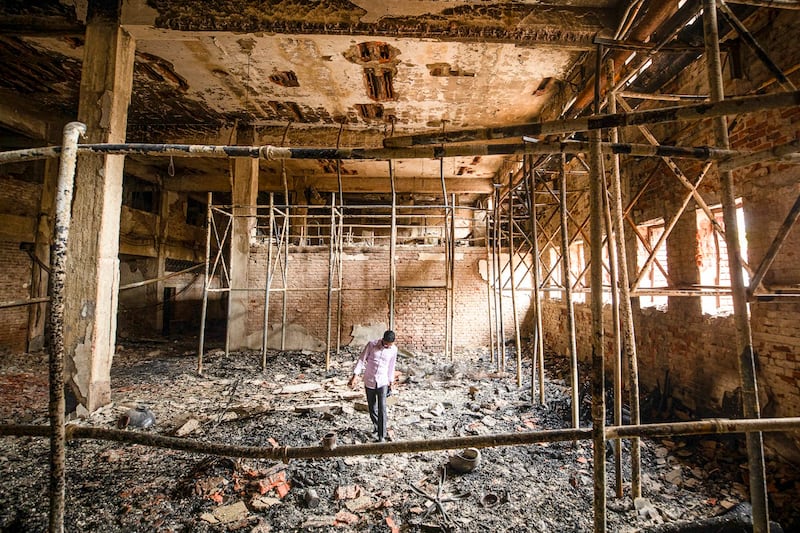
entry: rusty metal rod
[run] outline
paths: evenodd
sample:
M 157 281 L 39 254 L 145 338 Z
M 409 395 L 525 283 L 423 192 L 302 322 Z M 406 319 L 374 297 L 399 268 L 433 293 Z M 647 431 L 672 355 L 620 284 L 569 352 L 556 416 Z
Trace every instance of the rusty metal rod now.
M 387 454 L 435 451 L 473 447 L 479 448 L 587 440 L 591 439 L 591 428 L 544 430 L 458 437 L 377 443 L 342 445 L 329 449 L 319 446 L 291 447 L 262 447 L 203 442 L 196 440 L 164 436 L 153 433 L 76 425 L 68 425 L 64 434 L 68 440 L 91 439 L 142 445 L 189 452 L 234 457 L 280 460 L 303 459 L 314 459 L 381 454 Z M 733 434 L 753 432 L 786 432 L 800 429 L 800 417 L 765 419 L 708 419 L 686 422 L 615 426 L 606 426 L 605 439 L 714 434 Z M 48 425 L 0 425 L 0 436 L 48 437 L 49 432 Z
M 568 134 L 578 131 L 589 131 L 615 127 L 668 122 L 700 120 L 710 118 L 800 105 L 800 90 L 766 95 L 758 95 L 730 98 L 722 101 L 624 113 L 602 115 L 598 114 L 581 118 L 502 126 L 447 131 L 447 142 L 476 141 L 526 136 L 538 136 Z M 384 147 L 402 147 L 443 142 L 442 136 L 438 133 L 430 133 L 388 138 L 384 140 Z
M 16 307 L 36 304 L 50 301 L 50 297 L 39 297 L 41 298 L 36 298 L 20 300 L 5 302 L 0 303 L 0 309 Z
M 51 251 L 52 265 L 52 273 L 49 279 L 49 292 L 51 300 L 49 320 L 50 333 L 49 380 L 50 381 L 48 415 L 50 420 L 49 433 L 50 438 L 49 515 L 49 532 L 54 533 L 64 532 L 65 480 L 65 385 L 64 374 L 65 366 L 64 325 L 65 303 L 64 286 L 67 274 L 67 249 L 71 220 L 71 212 L 77 156 L 76 146 L 79 136 L 86 134 L 86 125 L 78 122 L 70 122 L 63 129 L 63 149 L 60 161 L 55 202 L 55 213 L 53 243 Z

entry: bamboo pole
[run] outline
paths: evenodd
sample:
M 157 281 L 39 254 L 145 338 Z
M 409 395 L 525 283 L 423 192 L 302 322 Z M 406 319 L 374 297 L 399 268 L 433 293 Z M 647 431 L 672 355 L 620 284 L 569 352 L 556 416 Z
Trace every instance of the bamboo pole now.
M 529 174 L 527 183 L 529 183 L 529 211 L 531 222 L 531 234 L 533 261 L 533 295 L 536 317 L 535 327 L 536 335 L 535 350 L 538 355 L 538 372 L 532 367 L 532 385 L 531 396 L 533 401 L 533 392 L 534 373 L 538 373 L 539 397 L 539 403 L 545 406 L 544 373 L 544 351 L 543 336 L 542 307 L 540 285 L 540 259 L 539 254 L 535 191 L 535 172 L 532 167 L 532 162 L 528 156 L 528 170 Z
M 330 216 L 329 245 L 327 302 L 326 315 L 326 354 L 325 358 L 326 366 L 326 370 L 330 370 L 330 363 L 332 328 L 332 306 L 335 260 L 334 254 L 336 226 L 335 215 L 336 197 L 335 193 L 331 193 Z
M 496 281 L 495 290 L 498 298 L 497 313 L 499 325 L 498 336 L 498 371 L 505 371 L 505 360 L 506 356 L 505 341 L 505 332 L 503 304 L 502 259 L 501 261 L 502 245 L 502 228 L 500 202 L 500 184 L 495 184 L 495 242 L 496 252 L 495 256 L 497 265 L 496 272 L 497 277 Z
M 746 289 L 744 284 L 735 197 L 735 188 L 732 171 L 722 171 L 720 175 L 721 191 L 732 292 L 740 377 L 742 388 L 742 403 L 745 418 L 759 418 L 760 412 L 752 335 L 748 313 Z M 753 509 L 753 532 L 758 533 L 769 533 L 769 519 L 762 433 L 748 433 L 746 438 L 748 453 L 751 505 Z M 707 68 L 712 102 L 724 101 L 724 87 L 719 46 L 716 0 L 703 0 L 703 24 L 705 40 Z M 724 147 L 729 146 L 726 116 L 722 115 L 713 120 L 716 143 Z
M 274 193 L 269 193 L 269 212 L 267 238 L 268 242 L 268 253 L 267 258 L 264 301 L 263 327 L 262 348 L 262 372 L 266 372 L 266 355 L 268 342 L 269 328 L 269 315 L 270 295 L 272 279 L 273 245 L 274 207 Z
M 490 251 L 490 232 L 489 214 L 488 205 L 485 214 L 485 238 L 486 260 L 487 300 L 488 331 L 490 344 L 490 362 L 494 362 L 495 348 L 495 328 L 493 320 L 492 300 L 493 302 L 492 281 L 494 274 L 494 259 Z
M 290 229 L 290 203 L 287 174 L 286 173 L 285 162 L 281 160 L 281 173 L 284 190 L 285 212 L 283 229 L 284 235 L 282 238 L 284 248 L 282 255 L 283 259 L 281 267 L 282 286 L 284 290 L 282 295 L 281 336 L 281 351 L 285 350 L 285 343 L 287 323 L 288 307 L 288 269 Z M 289 128 L 288 124 L 284 134 L 284 143 L 286 134 Z
M 450 227 L 450 243 L 451 247 L 450 258 L 450 289 L 449 293 L 450 297 L 450 310 L 449 314 L 450 328 L 450 348 L 451 358 L 453 358 L 455 352 L 454 348 L 455 328 L 455 264 L 456 260 L 455 247 L 455 216 L 456 194 L 451 192 Z
M 579 412 L 578 360 L 575 317 L 572 296 L 572 284 L 570 278 L 571 273 L 570 262 L 568 220 L 566 197 L 567 182 L 566 175 L 566 157 L 562 154 L 560 158 L 560 165 L 561 172 L 559 180 L 560 221 L 561 233 L 561 253 L 562 280 L 564 291 L 564 301 L 566 308 L 571 375 L 572 417 L 572 427 L 576 428 L 580 425 Z
M 209 274 L 209 270 L 211 247 L 211 238 L 212 226 L 214 223 L 212 207 L 212 193 L 208 191 L 207 196 L 206 243 L 203 292 L 201 312 L 198 353 L 197 372 L 199 375 L 203 375 L 203 365 L 205 332 L 205 326 L 207 314 L 209 285 L 210 281 Z
M 520 331 L 516 298 L 516 287 L 514 257 L 516 254 L 514 246 L 514 190 L 513 183 L 514 175 L 510 172 L 509 177 L 509 254 L 510 276 L 513 317 L 515 338 L 516 366 L 516 382 L 518 387 L 522 386 L 521 347 Z
M 592 426 L 594 485 L 594 533 L 604 533 L 607 527 L 606 514 L 606 483 L 605 398 L 605 381 L 602 282 L 603 273 L 602 256 L 602 216 L 604 191 L 602 189 L 603 164 L 600 147 L 601 139 L 601 130 L 597 129 L 590 132 L 590 142 L 594 148 L 590 151 L 590 212 L 591 256 L 592 260 L 591 277 L 592 345 Z M 600 86 L 602 59 L 602 46 L 598 46 L 596 53 L 594 110 L 599 113 L 600 101 Z
M 389 174 L 391 189 L 391 214 L 389 274 L 390 281 L 389 300 L 389 329 L 395 330 L 395 305 L 397 277 L 396 260 L 397 222 L 397 203 L 394 172 L 392 162 L 390 159 L 389 163 Z
M 617 155 L 611 157 L 612 168 L 611 179 L 611 205 L 617 242 L 616 252 L 617 257 L 620 316 L 619 317 L 620 328 L 615 334 L 622 336 L 622 349 L 628 363 L 630 403 L 630 424 L 640 424 L 638 365 L 631 300 L 624 223 L 622 215 L 622 197 L 620 163 Z M 633 499 L 641 496 L 641 444 L 637 437 L 631 440 L 631 495 Z M 616 112 L 616 98 L 613 90 L 608 94 L 609 110 L 612 113 Z M 619 137 L 619 128 L 611 128 L 610 133 L 611 142 L 617 142 Z M 612 80 L 614 75 L 614 64 L 610 60 L 607 64 L 607 74 Z M 622 399 L 623 389 L 621 383 L 615 395 Z M 617 425 L 622 425 L 622 420 L 614 418 Z M 616 447 L 621 450 L 621 440 Z M 608 86 L 613 87 L 613 83 L 609 81 Z M 617 464 L 618 470 L 621 464 L 621 460 Z M 622 364 L 620 359 L 620 374 Z
M 66 480 L 65 451 L 65 386 L 64 371 L 65 367 L 64 324 L 65 302 L 64 286 L 67 275 L 67 249 L 71 220 L 71 207 L 73 195 L 77 155 L 76 147 L 79 136 L 86 134 L 86 125 L 79 122 L 70 122 L 63 129 L 63 149 L 60 161 L 55 202 L 55 216 L 53 241 L 51 254 L 52 262 L 52 272 L 49 278 L 50 308 L 49 403 L 48 408 L 50 445 L 49 468 L 49 533 L 64 533 L 65 494 Z

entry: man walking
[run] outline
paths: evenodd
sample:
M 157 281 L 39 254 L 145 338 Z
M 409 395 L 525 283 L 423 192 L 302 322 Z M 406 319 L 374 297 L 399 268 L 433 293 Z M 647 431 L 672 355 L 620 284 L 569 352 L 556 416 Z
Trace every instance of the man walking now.
M 356 379 L 363 371 L 364 375 L 363 379 L 368 403 L 369 414 L 377 433 L 377 442 L 383 442 L 387 436 L 387 408 L 386 403 L 387 393 L 394 380 L 394 371 L 398 349 L 395 345 L 395 333 L 391 330 L 386 330 L 381 338 L 368 342 L 364 348 L 356 364 L 348 384 L 354 390 Z

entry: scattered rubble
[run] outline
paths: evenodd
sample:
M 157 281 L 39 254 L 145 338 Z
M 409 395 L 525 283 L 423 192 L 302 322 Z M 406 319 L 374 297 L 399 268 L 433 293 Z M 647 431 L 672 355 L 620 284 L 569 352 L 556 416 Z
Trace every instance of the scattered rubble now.
M 74 531 L 319 531 L 592 531 L 592 443 L 585 442 L 506 447 L 446 451 L 280 462 L 212 457 L 111 442 L 80 440 L 67 443 L 66 529 Z M 196 361 L 191 345 L 128 345 L 119 348 L 112 371 L 113 403 L 74 423 L 112 428 L 142 405 L 159 421 L 146 428 L 127 424 L 129 431 L 145 431 L 211 442 L 264 447 L 342 445 L 371 442 L 371 422 L 362 409 L 364 391 L 347 389 L 346 383 L 356 352 L 335 354 L 327 371 L 319 354 L 268 352 L 267 372 L 261 372 L 261 353 L 247 352 L 226 355 L 220 350 L 207 354 L 203 377 L 194 372 Z M 514 376 L 499 371 L 486 355 L 478 351 L 460 353 L 454 362 L 427 355 L 405 355 L 398 360 L 399 384 L 390 400 L 390 437 L 396 441 L 562 428 L 570 426 L 571 414 L 564 361 L 548 359 L 547 406 L 532 405 L 529 384 L 518 389 Z M 609 453 L 608 531 L 678 531 L 681 524 L 700 523 L 736 512 L 747 498 L 746 463 L 740 438 L 703 437 L 642 440 L 643 497 L 632 501 L 628 493 L 629 465 L 623 464 L 625 496 L 616 499 L 613 490 L 616 467 Z M 47 530 L 47 440 L 8 436 L 0 441 L 0 532 Z M 45 381 L 30 380 L 22 400 L 0 389 L 3 423 L 47 423 L 46 402 L 27 402 L 27 398 L 47 398 Z M 770 464 L 772 518 L 798 527 L 797 510 L 792 510 L 800 492 L 797 471 Z M 0 368 L 1 383 L 17 383 L 15 375 L 36 376 L 43 368 Z M 453 456 L 473 460 L 472 468 L 453 469 Z M 523 365 L 523 376 L 531 375 L 527 360 Z M 628 445 L 623 441 L 623 457 L 628 458 Z

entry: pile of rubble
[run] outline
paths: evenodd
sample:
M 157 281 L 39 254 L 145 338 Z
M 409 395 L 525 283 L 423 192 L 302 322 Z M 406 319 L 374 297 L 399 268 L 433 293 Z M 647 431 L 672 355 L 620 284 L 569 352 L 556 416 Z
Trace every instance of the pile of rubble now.
M 76 531 L 286 531 L 311 530 L 368 531 L 589 531 L 593 529 L 592 449 L 589 441 L 483 448 L 468 468 L 460 468 L 453 458 L 464 450 L 376 455 L 285 462 L 225 458 L 102 441 L 78 440 L 67 443 L 66 529 Z M 113 403 L 74 423 L 155 433 L 208 442 L 263 447 L 317 446 L 332 435 L 340 445 L 372 442 L 372 427 L 365 410 L 363 390 L 351 391 L 346 385 L 356 353 L 336 354 L 327 370 L 320 353 L 269 352 L 266 371 L 261 372 L 261 354 L 212 352 L 205 358 L 203 376 L 195 373 L 196 361 L 189 345 L 150 343 L 119 347 L 112 372 Z M 515 376 L 502 372 L 481 351 L 459 353 L 453 361 L 423 354 L 402 354 L 397 363 L 400 385 L 390 399 L 390 437 L 394 442 L 570 427 L 569 390 L 556 365 L 548 365 L 547 406 L 531 405 L 528 362 L 523 362 L 523 387 L 517 387 Z M 747 499 L 746 462 L 736 437 L 643 440 L 643 498 L 614 497 L 614 458 L 609 456 L 608 530 L 627 533 L 723 515 Z M 48 444 L 44 439 L 6 438 L 0 439 L 0 531 L 37 531 L 46 530 Z M 16 408 L 4 410 L 4 423 L 46 423 L 46 405 L 17 404 L 2 390 L 0 405 L 14 404 Z M 628 495 L 629 464 L 621 465 Z M 14 373 L 1 371 L 0 380 Z

